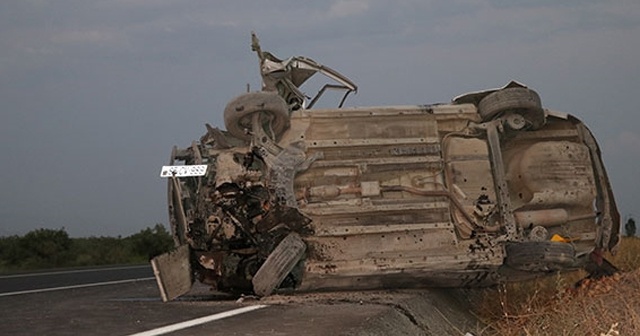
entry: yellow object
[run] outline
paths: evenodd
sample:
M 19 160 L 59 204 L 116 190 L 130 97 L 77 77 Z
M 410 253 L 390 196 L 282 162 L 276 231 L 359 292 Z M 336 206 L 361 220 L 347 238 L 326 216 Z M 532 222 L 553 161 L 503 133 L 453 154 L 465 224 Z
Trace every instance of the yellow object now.
M 551 237 L 551 241 L 555 242 L 559 242 L 568 243 L 572 241 L 573 239 L 563 237 L 557 234 L 555 234 Z

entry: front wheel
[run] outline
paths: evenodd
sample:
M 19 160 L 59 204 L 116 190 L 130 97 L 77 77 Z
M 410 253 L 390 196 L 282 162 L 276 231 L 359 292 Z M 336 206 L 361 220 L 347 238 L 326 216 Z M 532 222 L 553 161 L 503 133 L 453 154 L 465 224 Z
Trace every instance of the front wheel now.
M 228 132 L 235 137 L 244 140 L 250 140 L 251 136 L 247 131 L 252 130 L 252 116 L 256 113 L 261 113 L 266 116 L 269 122 L 266 126 L 268 130 L 273 131 L 273 137 L 279 137 L 289 126 L 289 109 L 285 101 L 277 93 L 271 92 L 253 92 L 241 95 L 235 98 L 228 103 L 224 111 L 224 121 Z
M 252 282 L 255 293 L 260 296 L 268 296 L 280 285 L 285 278 L 294 268 L 298 262 L 302 259 L 306 249 L 306 245 L 297 233 L 292 232 L 281 241 L 271 253 L 253 277 Z

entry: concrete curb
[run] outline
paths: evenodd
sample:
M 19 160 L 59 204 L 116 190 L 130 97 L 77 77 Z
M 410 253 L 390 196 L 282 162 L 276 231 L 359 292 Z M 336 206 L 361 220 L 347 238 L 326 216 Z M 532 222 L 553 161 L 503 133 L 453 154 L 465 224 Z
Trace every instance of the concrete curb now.
M 401 294 L 382 301 L 377 304 L 388 305 L 388 310 L 373 316 L 364 324 L 340 334 L 345 336 L 384 335 L 457 335 L 466 336 L 475 335 L 483 326 L 477 318 L 469 312 L 467 305 L 460 301 L 455 289 L 427 289 Z

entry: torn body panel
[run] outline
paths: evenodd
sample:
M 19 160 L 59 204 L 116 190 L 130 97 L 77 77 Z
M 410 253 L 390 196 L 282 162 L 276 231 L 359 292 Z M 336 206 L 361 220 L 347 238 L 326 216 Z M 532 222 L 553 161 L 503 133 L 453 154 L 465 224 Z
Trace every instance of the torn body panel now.
M 244 120 L 230 131 L 223 131 L 207 126 L 207 134 L 187 148 L 173 150 L 170 165 L 207 165 L 205 176 L 169 177 L 169 214 L 177 245 L 188 244 L 193 276 L 219 290 L 267 295 L 278 290 L 337 290 L 436 286 L 481 286 L 584 266 L 591 253 L 614 249 L 618 239 L 619 218 L 595 138 L 577 118 L 543 111 L 536 93 L 519 83 L 511 83 L 503 88 L 461 96 L 450 104 L 312 109 L 285 104 L 290 109 L 283 114 L 275 100 L 285 100 L 292 91 L 284 94 L 265 82 L 283 79 L 281 71 L 262 71 L 266 90 L 278 95 L 247 93 L 246 98 L 233 100 L 225 111 L 225 116 L 239 112 Z M 279 60 L 254 45 L 262 64 Z M 286 128 L 274 132 L 274 117 L 286 116 Z M 304 80 L 293 77 L 285 79 L 297 88 Z M 267 78 L 277 72 L 278 78 Z

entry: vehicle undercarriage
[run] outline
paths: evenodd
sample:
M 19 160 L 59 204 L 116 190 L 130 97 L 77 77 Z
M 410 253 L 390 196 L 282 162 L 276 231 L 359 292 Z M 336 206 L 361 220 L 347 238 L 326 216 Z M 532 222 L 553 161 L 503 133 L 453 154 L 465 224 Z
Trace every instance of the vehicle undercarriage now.
M 259 56 L 264 91 L 245 93 L 231 100 L 224 111 L 226 131 L 206 125 L 206 134 L 186 148 L 173 148 L 169 164 L 160 174 L 168 179 L 169 216 L 177 250 L 152 261 L 164 300 L 169 300 L 187 291 L 194 278 L 223 291 L 268 295 L 276 291 L 307 291 L 443 286 L 483 286 L 602 263 L 602 254 L 616 247 L 619 233 L 619 217 L 596 140 L 586 126 L 575 117 L 543 108 L 538 93 L 515 81 L 505 87 L 461 95 L 448 104 L 364 107 L 342 107 L 348 94 L 357 91 L 357 86 L 338 72 L 305 57 L 295 57 L 283 61 L 262 50 L 254 34 L 252 46 Z M 338 83 L 324 86 L 313 99 L 299 89 L 306 80 L 317 72 Z M 337 108 L 319 109 L 311 108 L 326 89 L 344 90 L 344 95 Z

